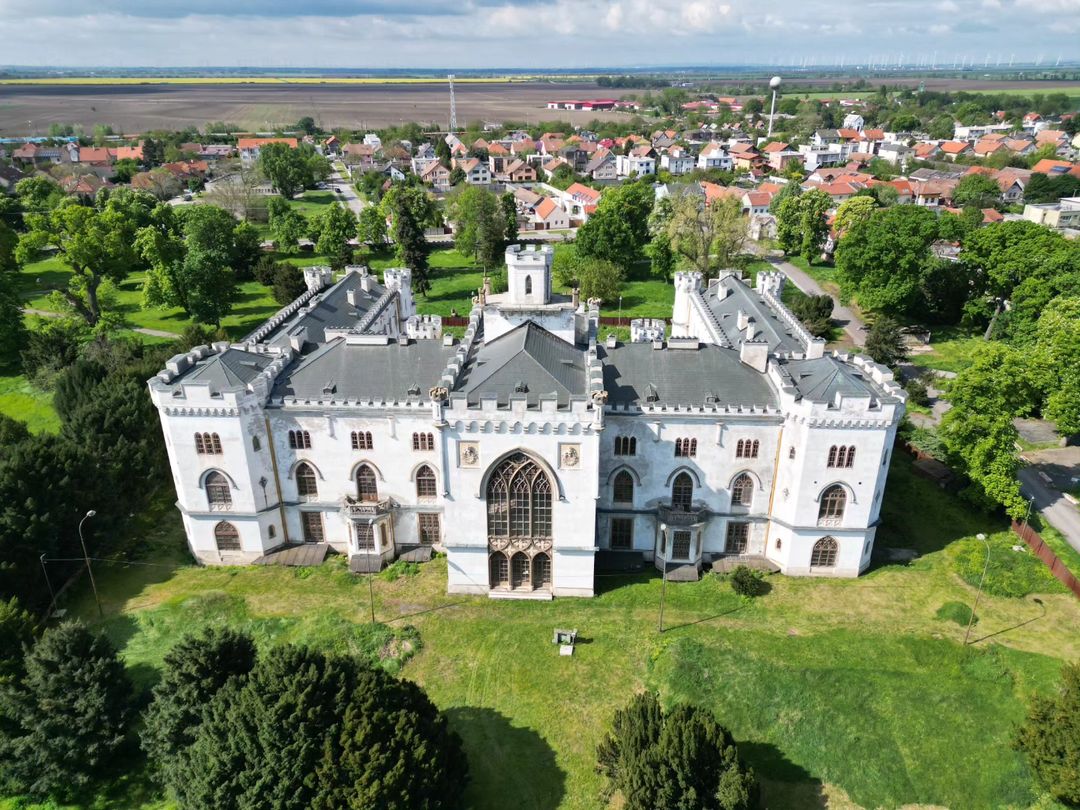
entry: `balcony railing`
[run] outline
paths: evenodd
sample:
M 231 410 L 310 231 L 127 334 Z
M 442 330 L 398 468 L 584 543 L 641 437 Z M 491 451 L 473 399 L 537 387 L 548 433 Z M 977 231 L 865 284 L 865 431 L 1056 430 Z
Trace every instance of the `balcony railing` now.
M 840 527 L 842 524 L 842 517 L 819 517 L 817 523 L 817 527 Z
M 660 505 L 657 511 L 661 520 L 669 525 L 693 525 L 704 521 L 707 515 L 707 510 L 704 506 L 692 505 L 688 508 L 665 505 Z
M 377 517 L 389 514 L 396 504 L 389 498 L 383 498 L 377 501 L 361 501 L 347 495 L 342 502 L 342 512 L 349 518 Z

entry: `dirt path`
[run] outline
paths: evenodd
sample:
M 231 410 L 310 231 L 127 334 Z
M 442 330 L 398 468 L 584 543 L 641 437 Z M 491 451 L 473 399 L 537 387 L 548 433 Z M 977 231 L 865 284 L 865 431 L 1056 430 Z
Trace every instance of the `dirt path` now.
M 777 257 L 765 256 L 766 260 L 785 273 L 790 280 L 803 292 L 809 295 L 830 295 L 834 303 L 832 319 L 836 324 L 842 327 L 845 333 L 855 346 L 862 348 L 865 344 L 865 335 L 866 325 L 851 309 L 841 304 L 838 298 L 825 290 L 810 276 L 804 271 L 798 267 Z
M 171 339 L 177 339 L 181 336 L 176 333 L 163 330 L 139 327 L 132 327 L 130 330 L 148 336 Z M 62 317 L 60 313 L 32 308 L 24 308 L 22 312 L 29 314 L 47 318 L 53 318 Z

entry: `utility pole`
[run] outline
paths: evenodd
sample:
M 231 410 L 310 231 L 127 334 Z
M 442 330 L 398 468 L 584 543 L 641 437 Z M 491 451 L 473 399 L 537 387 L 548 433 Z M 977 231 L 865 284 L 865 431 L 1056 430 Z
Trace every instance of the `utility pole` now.
M 666 592 L 667 572 L 667 561 L 663 559 L 662 582 L 662 587 L 660 601 L 658 628 L 659 633 L 664 633 L 664 612 Z
M 78 525 L 78 531 L 83 552 L 85 564 L 87 569 L 92 589 L 99 613 L 99 617 L 103 619 L 103 611 L 93 575 L 90 560 L 83 535 L 83 524 L 86 520 L 95 516 L 97 511 L 89 509 Z
M 984 564 L 984 568 L 981 576 L 975 601 L 969 619 L 964 639 L 963 646 L 967 647 L 971 629 L 975 617 L 989 564 L 991 551 L 987 537 L 984 533 L 980 533 L 975 536 L 986 544 L 986 558 Z
M 55 605 L 56 596 L 51 584 L 51 582 L 47 572 L 46 559 L 46 554 L 42 552 L 40 559 L 41 564 L 51 598 L 50 607 Z

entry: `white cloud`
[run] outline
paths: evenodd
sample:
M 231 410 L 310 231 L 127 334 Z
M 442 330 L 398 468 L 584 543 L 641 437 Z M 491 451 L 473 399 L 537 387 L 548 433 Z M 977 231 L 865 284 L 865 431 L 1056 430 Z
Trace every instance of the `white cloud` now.
M 292 0 L 188 0 L 182 4 L 160 0 L 101 0 L 75 18 L 64 12 L 71 0 L 0 0 L 0 61 L 11 64 L 78 65 L 293 65 L 367 67 L 496 67 L 551 68 L 662 64 L 799 63 L 828 64 L 844 54 L 847 60 L 894 61 L 901 52 L 911 59 L 938 46 L 925 38 L 951 36 L 950 46 L 961 52 L 1008 50 L 1021 59 L 1034 59 L 1040 52 L 1061 51 L 1064 56 L 1080 56 L 1080 0 L 774 0 L 766 4 L 743 0 L 307 0 L 301 5 Z M 183 16 L 178 10 L 228 11 Z

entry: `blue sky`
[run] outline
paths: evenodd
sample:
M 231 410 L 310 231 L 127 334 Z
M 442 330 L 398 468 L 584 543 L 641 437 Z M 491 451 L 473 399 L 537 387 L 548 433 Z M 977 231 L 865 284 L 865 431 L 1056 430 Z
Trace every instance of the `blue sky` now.
M 562 68 L 623 65 L 836 62 L 859 65 L 871 60 L 949 65 L 962 57 L 969 63 L 1023 61 L 1080 58 L 1080 0 L 703 0 L 168 0 L 96 0 L 92 4 L 67 0 L 0 0 L 0 63 L 38 65 L 199 66 L 212 65 L 376 67 L 483 67 Z

